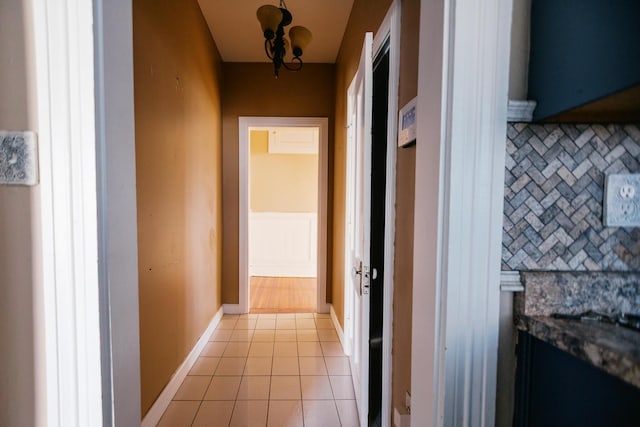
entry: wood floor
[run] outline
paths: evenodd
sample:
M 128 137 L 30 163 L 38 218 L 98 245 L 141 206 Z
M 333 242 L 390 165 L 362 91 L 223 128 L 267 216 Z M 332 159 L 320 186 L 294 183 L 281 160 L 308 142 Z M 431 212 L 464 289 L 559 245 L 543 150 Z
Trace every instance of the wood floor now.
M 302 313 L 315 312 L 316 308 L 316 294 L 317 280 L 313 278 L 269 277 L 250 277 L 250 313 Z

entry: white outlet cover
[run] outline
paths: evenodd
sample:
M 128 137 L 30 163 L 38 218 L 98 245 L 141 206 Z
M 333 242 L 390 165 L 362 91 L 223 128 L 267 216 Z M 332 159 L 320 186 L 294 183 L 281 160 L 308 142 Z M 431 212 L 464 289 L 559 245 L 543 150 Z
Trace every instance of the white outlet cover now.
M 640 226 L 640 174 L 611 174 L 606 177 L 605 185 L 604 204 L 604 225 L 610 227 L 636 227 Z
M 37 184 L 38 180 L 37 154 L 36 137 L 34 132 L 28 131 L 17 132 L 13 131 L 0 131 L 0 184 L 21 185 L 33 186 Z

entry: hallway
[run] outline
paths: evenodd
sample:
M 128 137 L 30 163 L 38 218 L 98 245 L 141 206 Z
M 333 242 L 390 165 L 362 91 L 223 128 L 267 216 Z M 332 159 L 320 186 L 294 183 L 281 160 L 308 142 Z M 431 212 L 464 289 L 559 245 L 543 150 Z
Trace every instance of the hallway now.
M 222 319 L 160 420 L 158 427 L 203 426 L 245 426 L 338 427 L 357 426 L 357 412 L 348 359 L 344 353 L 329 315 L 306 313 L 262 314 L 225 315 Z

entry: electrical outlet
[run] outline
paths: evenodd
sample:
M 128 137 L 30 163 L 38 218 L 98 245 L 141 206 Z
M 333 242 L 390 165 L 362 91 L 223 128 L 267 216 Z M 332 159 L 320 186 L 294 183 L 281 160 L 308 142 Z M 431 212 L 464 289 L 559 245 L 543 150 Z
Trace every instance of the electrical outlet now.
M 604 216 L 603 221 L 606 226 L 633 227 L 640 226 L 640 174 L 614 174 L 606 176 L 604 203 Z
M 38 178 L 36 139 L 34 132 L 26 131 L 22 132 L 4 131 L 0 131 L 0 184 L 23 185 L 33 186 L 37 184 Z

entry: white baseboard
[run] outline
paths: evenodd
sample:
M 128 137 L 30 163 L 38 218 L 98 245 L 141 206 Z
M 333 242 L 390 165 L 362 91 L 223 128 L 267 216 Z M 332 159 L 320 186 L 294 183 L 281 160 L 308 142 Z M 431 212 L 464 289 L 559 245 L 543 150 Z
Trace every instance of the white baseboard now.
M 332 304 L 329 304 L 330 310 L 330 316 L 332 320 L 334 326 L 339 338 L 341 344 L 346 355 L 350 355 L 350 350 L 345 342 L 344 332 L 338 320 L 336 313 Z
M 394 408 L 394 427 L 410 427 L 411 423 L 410 421 L 411 415 L 409 414 L 400 414 L 397 408 Z
M 247 312 L 243 309 L 241 304 L 223 304 L 223 308 L 224 314 L 243 314 Z
M 158 423 L 171 401 L 173 397 L 197 359 L 223 315 L 223 307 L 220 308 L 212 319 L 210 323 L 180 367 L 179 367 L 143 419 L 140 427 L 155 427 Z

